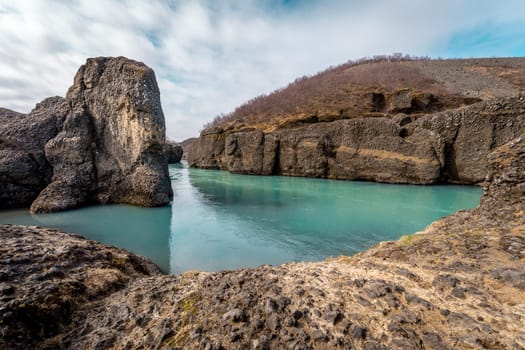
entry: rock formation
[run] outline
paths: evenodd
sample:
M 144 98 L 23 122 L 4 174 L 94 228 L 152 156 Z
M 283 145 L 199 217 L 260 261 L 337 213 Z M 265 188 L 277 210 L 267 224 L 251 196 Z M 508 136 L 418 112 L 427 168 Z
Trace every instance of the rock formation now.
M 313 263 L 295 263 L 212 273 L 190 272 L 177 276 L 158 276 L 147 262 L 122 251 L 71 236 L 32 227 L 0 226 L 0 333 L 0 348 L 94 348 L 275 349 L 482 349 L 525 349 L 524 314 L 525 278 L 525 134 L 495 149 L 488 157 L 486 190 L 477 209 L 459 212 L 436 222 L 420 233 L 404 237 L 397 242 L 384 242 L 364 253 Z M 261 134 L 248 136 L 258 145 Z
M 38 341 L 51 338 L 68 328 L 74 318 L 75 312 L 85 304 L 94 303 L 123 288 L 134 278 L 160 274 L 160 270 L 153 264 L 143 258 L 119 249 L 84 239 L 79 236 L 63 233 L 55 230 L 34 227 L 12 226 L 1 226 L 0 237 L 2 244 L 0 248 L 0 342 L 1 349 L 24 349 L 33 348 Z M 53 348 L 52 344 L 42 347 Z
M 174 163 L 178 163 L 181 161 L 183 154 L 183 147 L 175 143 L 169 142 L 167 142 L 165 146 L 166 148 L 166 153 L 169 165 L 170 164 Z
M 481 184 L 487 173 L 486 156 L 494 149 L 525 131 L 525 58 L 446 59 L 413 59 L 393 55 L 348 62 L 307 77 L 303 77 L 271 93 L 253 98 L 226 115 L 219 116 L 209 123 L 187 153 L 188 165 L 195 167 L 221 169 L 236 173 L 259 174 L 273 174 L 398 183 L 426 184 L 440 182 L 471 184 Z M 264 158 L 264 165 L 258 164 Z
M 51 180 L 53 174 L 53 170 L 46 157 L 44 148 L 47 142 L 55 137 L 61 129 L 66 116 L 70 111 L 69 103 L 65 99 L 58 97 L 46 99 L 40 103 L 27 115 L 18 113 L 4 109 L 0 109 L 0 209 L 16 207 L 29 206 L 32 202 Z
M 48 212 L 69 209 L 92 203 L 125 203 L 144 206 L 158 206 L 168 203 L 171 190 L 164 147 L 165 141 L 165 127 L 159 92 L 154 73 L 150 68 L 141 63 L 124 58 L 90 58 L 78 71 L 65 99 L 59 98 L 46 99 L 26 116 L 4 110 L 0 112 L 2 123 L 0 127 L 0 161 L 4 163 L 0 171 L 1 207 L 7 207 L 31 205 L 31 212 Z
M 191 138 L 186 139 L 179 143 L 183 150 L 182 160 L 183 159 L 187 159 L 187 155 L 190 151 L 193 144 L 193 142 L 198 138 L 193 137 Z
M 194 141 L 188 155 L 189 165 L 202 168 L 221 169 L 236 173 L 269 175 L 274 174 L 342 179 L 355 179 L 394 183 L 428 184 L 444 181 L 453 183 L 480 184 L 487 174 L 486 156 L 495 148 L 525 132 L 525 95 L 516 97 L 502 98 L 481 102 L 458 109 L 419 116 L 399 114 L 392 118 L 380 117 L 368 117 L 312 123 L 268 132 L 252 128 L 234 130 L 217 127 L 204 130 L 198 139 Z

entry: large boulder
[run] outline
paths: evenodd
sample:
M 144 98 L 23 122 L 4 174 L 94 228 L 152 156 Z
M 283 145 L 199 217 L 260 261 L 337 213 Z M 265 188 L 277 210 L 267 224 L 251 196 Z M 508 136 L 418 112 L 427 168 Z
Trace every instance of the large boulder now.
M 46 157 L 44 149 L 47 142 L 55 137 L 59 132 L 70 109 L 68 101 L 60 97 L 52 97 L 44 100 L 40 103 L 27 115 L 0 108 L 0 208 L 28 207 L 51 180 L 53 169 Z
M 172 193 L 168 174 L 165 150 L 165 123 L 160 101 L 160 95 L 153 70 L 142 63 L 122 57 L 114 58 L 99 57 L 90 59 L 78 71 L 65 99 L 61 98 L 47 99 L 28 115 L 10 114 L 4 110 L 0 112 L 0 117 L 5 122 L 0 129 L 0 149 L 2 162 L 7 164 L 0 173 L 0 184 L 4 207 L 31 205 L 31 211 L 36 213 L 58 211 L 93 203 L 123 203 L 145 206 L 159 206 L 168 203 Z
M 178 163 L 181 161 L 183 154 L 183 148 L 182 146 L 175 143 L 169 142 L 167 142 L 165 146 L 166 156 L 167 156 L 167 160 L 169 164 Z

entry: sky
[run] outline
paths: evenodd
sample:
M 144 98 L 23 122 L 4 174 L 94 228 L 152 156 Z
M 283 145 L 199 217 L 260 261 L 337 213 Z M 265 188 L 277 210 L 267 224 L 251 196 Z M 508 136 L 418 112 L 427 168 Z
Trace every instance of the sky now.
M 466 57 L 525 56 L 525 0 L 490 1 L 482 0 L 304 0 L 194 0 L 190 1 L 132 0 L 0 0 L 0 106 L 26 113 L 45 97 L 65 94 L 77 70 L 90 56 L 123 56 L 144 62 L 154 69 L 159 84 L 168 138 L 177 142 L 197 135 L 204 124 L 219 114 L 230 112 L 247 100 L 286 85 L 298 77 L 312 74 L 347 61 L 369 56 L 399 52 L 412 55 L 448 58 Z

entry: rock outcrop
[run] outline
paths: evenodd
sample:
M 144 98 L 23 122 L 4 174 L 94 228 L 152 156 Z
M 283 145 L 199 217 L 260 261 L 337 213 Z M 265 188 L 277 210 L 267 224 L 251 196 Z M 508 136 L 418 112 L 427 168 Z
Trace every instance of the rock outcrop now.
M 179 145 L 171 142 L 167 142 L 165 146 L 166 148 L 166 153 L 168 161 L 169 164 L 178 163 L 181 161 L 183 154 L 183 150 L 182 146 Z
M 489 157 L 484 195 L 478 208 L 459 212 L 436 222 L 421 233 L 407 236 L 396 242 L 384 242 L 364 253 L 315 263 L 295 263 L 212 273 L 190 272 L 177 276 L 157 276 L 145 261 L 117 250 L 55 232 L 47 233 L 45 229 L 0 226 L 0 245 L 4 250 L 0 256 L 0 329 L 3 335 L 0 345 L 9 348 L 102 348 L 267 349 L 518 349 L 525 348 L 525 175 L 525 134 L 495 149 Z M 71 306 L 66 313 L 57 298 L 57 294 Z M 24 313 L 13 310 L 27 310 L 30 320 L 25 320 Z M 261 135 L 253 135 L 252 140 L 258 141 Z
M 92 203 L 125 203 L 144 206 L 158 206 L 168 203 L 171 192 L 164 146 L 165 142 L 165 127 L 159 91 L 153 70 L 141 63 L 124 58 L 101 58 L 89 59 L 79 70 L 65 98 L 46 99 L 27 115 L 0 111 L 0 149 L 2 166 L 0 171 L 1 207 L 30 206 L 32 212 L 48 212 L 69 209 Z
M 46 157 L 44 148 L 47 142 L 55 137 L 61 129 L 64 121 L 70 110 L 69 102 L 60 97 L 47 98 L 40 103 L 27 115 L 18 113 L 4 109 L 0 109 L 0 209 L 7 208 L 29 206 L 32 202 L 51 180 L 53 174 L 53 170 Z
M 190 138 L 183 140 L 180 144 L 183 150 L 183 154 L 182 157 L 183 159 L 187 159 L 187 155 L 190 151 L 193 144 L 193 142 L 198 138 L 193 137 L 191 138 Z
M 160 270 L 153 264 L 143 258 L 122 250 L 84 239 L 79 236 L 63 233 L 56 230 L 32 227 L 1 225 L 0 232 L 0 305 L 0 349 L 23 349 L 34 348 L 35 344 L 61 333 L 70 326 L 76 311 L 88 303 L 95 303 L 114 292 L 122 289 L 135 278 L 160 274 Z M 54 348 L 49 343 L 43 347 Z
M 326 122 L 311 122 L 305 125 L 265 132 L 252 128 L 241 130 L 210 128 L 203 131 L 198 139 L 194 141 L 188 155 L 189 166 L 213 169 L 221 169 L 236 173 L 269 175 L 274 174 L 342 179 L 355 179 L 394 183 L 428 184 L 439 182 L 478 184 L 482 182 L 487 174 L 486 156 L 495 148 L 525 132 L 525 96 L 519 96 L 480 102 L 460 109 L 419 116 L 399 114 L 392 118 L 380 117 L 368 117 Z

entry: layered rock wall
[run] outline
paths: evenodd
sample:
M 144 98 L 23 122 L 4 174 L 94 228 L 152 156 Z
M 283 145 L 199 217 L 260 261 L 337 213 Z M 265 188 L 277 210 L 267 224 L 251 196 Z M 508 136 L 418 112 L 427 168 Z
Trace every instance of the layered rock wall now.
M 165 148 L 167 159 L 169 164 L 178 163 L 181 161 L 183 154 L 183 150 L 182 146 L 179 145 L 171 142 L 167 142 L 165 146 Z
M 400 114 L 393 118 L 360 118 L 307 124 L 303 126 L 267 132 L 255 129 L 237 130 L 225 130 L 218 128 L 206 129 L 193 144 L 188 156 L 189 166 L 226 170 L 236 173 L 259 174 L 267 175 L 274 174 L 342 179 L 354 179 L 393 183 L 429 184 L 443 181 L 455 183 L 480 184 L 487 174 L 486 156 L 494 149 L 525 131 L 525 96 L 481 102 L 464 108 L 416 117 Z

